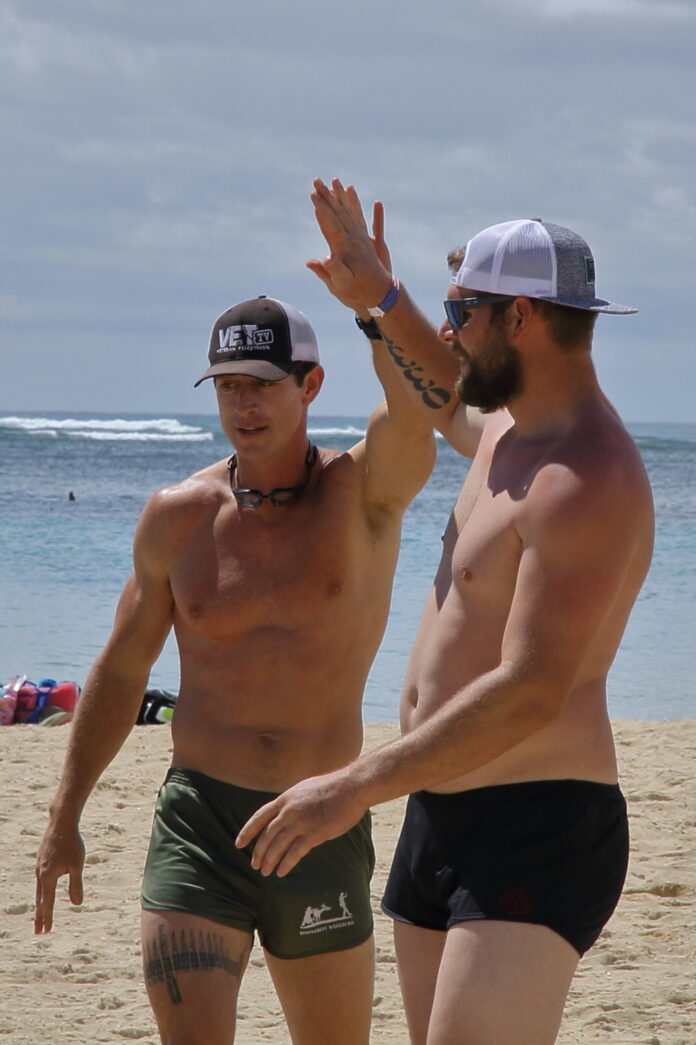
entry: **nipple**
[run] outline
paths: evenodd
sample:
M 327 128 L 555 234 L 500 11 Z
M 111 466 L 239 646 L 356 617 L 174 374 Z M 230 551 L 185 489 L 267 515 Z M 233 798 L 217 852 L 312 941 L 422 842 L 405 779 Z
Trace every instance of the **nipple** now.
M 466 567 L 461 567 L 460 572 L 461 579 L 467 581 L 472 578 L 472 574 L 470 569 Z

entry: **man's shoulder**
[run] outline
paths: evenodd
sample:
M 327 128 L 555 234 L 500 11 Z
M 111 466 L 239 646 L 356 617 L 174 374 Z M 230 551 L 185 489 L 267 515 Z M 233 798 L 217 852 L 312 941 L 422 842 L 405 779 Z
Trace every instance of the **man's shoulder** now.
M 206 467 L 175 483 L 159 488 L 150 496 L 145 511 L 148 515 L 169 516 L 199 510 L 208 510 L 212 506 L 219 504 L 229 489 L 229 473 L 224 459 Z
M 359 462 L 362 452 L 363 441 L 345 450 L 318 447 L 318 458 L 321 464 L 321 483 L 340 482 L 344 484 L 357 475 L 356 466 Z
M 320 450 L 322 472 L 318 490 L 323 507 L 331 516 L 342 518 L 344 526 L 357 527 L 354 532 L 369 532 L 371 542 L 377 536 L 391 535 L 399 524 L 404 511 L 413 494 L 407 498 L 389 500 L 389 479 L 376 467 L 370 467 L 366 451 L 366 440 L 364 439 L 346 450 Z
M 613 414 L 592 425 L 582 424 L 558 441 L 542 461 L 530 484 L 524 511 L 529 517 L 550 526 L 567 526 L 574 530 L 583 526 L 600 528 L 613 525 L 628 528 L 649 524 L 652 517 L 652 499 L 649 481 L 638 449 L 619 417 Z
M 331 511 L 347 512 L 359 507 L 362 503 L 364 488 L 365 466 L 362 444 L 358 444 L 342 450 L 336 449 L 318 448 L 318 459 L 321 465 L 321 470 L 316 489 L 322 503 Z
M 585 419 L 569 432 L 565 439 L 559 442 L 557 449 L 559 460 L 576 475 L 581 482 L 599 490 L 605 483 L 613 489 L 627 489 L 633 486 L 640 488 L 647 486 L 647 478 L 641 456 L 635 443 L 622 421 L 613 410 L 608 410 L 595 418 Z
M 222 460 L 176 483 L 156 490 L 149 498 L 140 517 L 135 535 L 134 548 L 137 557 L 155 563 L 167 564 L 182 540 L 199 528 L 206 518 L 216 513 L 225 500 L 226 463 Z

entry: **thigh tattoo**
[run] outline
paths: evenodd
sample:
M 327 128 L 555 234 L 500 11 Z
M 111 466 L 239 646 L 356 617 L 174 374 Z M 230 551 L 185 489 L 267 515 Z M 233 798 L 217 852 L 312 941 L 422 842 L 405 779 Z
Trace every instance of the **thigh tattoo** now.
M 165 982 L 172 1004 L 181 1004 L 183 1000 L 176 973 L 220 969 L 240 980 L 243 971 L 247 948 L 242 950 L 238 960 L 233 959 L 221 936 L 208 932 L 190 930 L 188 934 L 184 931 L 167 933 L 164 926 L 159 925 L 157 937 L 146 943 L 143 958 L 145 984 L 149 987 Z

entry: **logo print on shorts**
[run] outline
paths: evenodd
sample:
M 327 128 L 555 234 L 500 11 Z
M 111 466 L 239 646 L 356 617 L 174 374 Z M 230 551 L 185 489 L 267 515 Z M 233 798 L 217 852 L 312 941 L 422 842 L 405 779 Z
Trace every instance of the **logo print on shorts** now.
M 524 918 L 530 915 L 534 909 L 534 904 L 532 899 L 525 889 L 521 888 L 513 888 L 501 895 L 498 900 L 498 907 L 501 913 L 512 919 L 517 918 Z
M 338 903 L 341 913 L 335 917 L 330 914 L 336 908 L 323 902 L 317 906 L 308 906 L 305 911 L 299 927 L 299 935 L 313 934 L 354 925 L 354 920 L 347 903 L 347 891 L 339 894 Z M 330 917 L 324 917 L 328 912 Z

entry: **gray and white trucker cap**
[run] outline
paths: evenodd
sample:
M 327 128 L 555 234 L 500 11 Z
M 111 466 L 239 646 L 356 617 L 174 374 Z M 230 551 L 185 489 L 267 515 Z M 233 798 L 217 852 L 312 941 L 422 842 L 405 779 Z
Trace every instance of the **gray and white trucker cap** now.
M 563 306 L 613 314 L 632 314 L 639 310 L 610 302 L 595 296 L 595 269 L 594 258 L 586 241 L 570 229 L 538 219 L 517 219 L 488 227 L 477 234 L 467 243 L 463 262 L 452 280 L 453 285 L 483 292 L 543 299 Z

